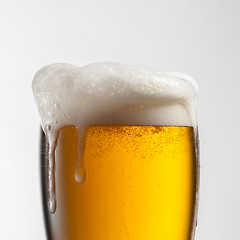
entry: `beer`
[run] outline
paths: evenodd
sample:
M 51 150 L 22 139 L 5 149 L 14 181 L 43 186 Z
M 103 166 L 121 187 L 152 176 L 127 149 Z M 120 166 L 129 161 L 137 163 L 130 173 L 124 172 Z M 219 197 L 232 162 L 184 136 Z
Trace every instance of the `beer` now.
M 141 239 L 152 240 L 161 239 L 168 240 L 172 239 L 181 240 L 190 239 L 192 233 L 196 195 L 196 184 L 197 178 L 194 139 L 194 132 L 192 127 L 148 126 L 90 126 L 87 131 L 84 148 L 83 161 L 87 171 L 87 176 L 84 184 L 78 184 L 75 179 L 75 163 L 77 159 L 77 129 L 73 126 L 66 126 L 59 131 L 56 148 L 56 187 L 57 209 L 55 214 L 48 213 L 50 232 L 50 239 L 112 239 L 116 240 L 125 239 Z
M 149 240 L 194 240 L 197 212 L 199 173 L 197 133 L 197 126 L 195 112 L 195 98 L 197 90 L 195 82 L 188 77 L 180 74 L 160 73 L 136 67 L 130 67 L 109 63 L 103 63 L 81 68 L 71 65 L 51 65 L 41 70 L 35 75 L 33 88 L 42 121 L 42 153 L 42 190 L 45 220 L 48 240 L 64 239 L 73 240 L 77 239 L 88 240 L 126 240 L 130 239 Z

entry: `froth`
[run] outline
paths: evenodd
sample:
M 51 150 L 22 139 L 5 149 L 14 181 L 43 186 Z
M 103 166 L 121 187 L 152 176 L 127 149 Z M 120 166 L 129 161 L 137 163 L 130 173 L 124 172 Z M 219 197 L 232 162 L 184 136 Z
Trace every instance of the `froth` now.
M 50 128 L 53 130 L 58 129 L 65 125 L 73 125 L 110 124 L 145 125 L 176 125 L 195 126 L 196 122 L 195 105 L 198 88 L 195 81 L 187 75 L 179 73 L 165 73 L 151 70 L 141 66 L 131 66 L 123 64 L 111 63 L 94 63 L 83 67 L 67 64 L 53 64 L 40 69 L 36 74 L 33 81 L 33 88 L 34 96 L 38 106 L 42 125 L 45 131 Z

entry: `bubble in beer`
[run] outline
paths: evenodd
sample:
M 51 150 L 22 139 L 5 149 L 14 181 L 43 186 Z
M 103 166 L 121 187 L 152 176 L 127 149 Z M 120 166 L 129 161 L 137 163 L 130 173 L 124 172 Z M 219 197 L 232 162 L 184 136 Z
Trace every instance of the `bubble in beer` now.
M 196 83 L 192 78 L 185 74 L 154 71 L 142 66 L 132 66 L 124 64 L 114 63 L 95 63 L 80 67 L 73 65 L 60 63 L 58 64 L 52 64 L 42 68 L 35 75 L 32 86 L 35 100 L 37 104 L 41 120 L 41 124 L 48 140 L 51 151 L 49 155 L 48 163 L 49 167 L 48 175 L 49 185 L 49 202 L 50 210 L 53 214 L 56 209 L 55 162 L 55 147 L 58 131 L 63 127 L 69 125 L 76 126 L 78 131 L 79 138 L 78 142 L 78 156 L 76 164 L 75 175 L 76 181 L 83 184 L 87 176 L 87 170 L 82 159 L 84 148 L 84 135 L 88 126 L 93 125 L 149 125 L 182 126 L 197 126 L 195 107 L 198 88 Z

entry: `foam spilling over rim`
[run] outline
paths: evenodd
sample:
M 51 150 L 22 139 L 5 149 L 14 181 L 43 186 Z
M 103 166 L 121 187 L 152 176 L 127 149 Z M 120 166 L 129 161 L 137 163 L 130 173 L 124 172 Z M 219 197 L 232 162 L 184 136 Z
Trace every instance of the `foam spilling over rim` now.
M 198 92 L 198 88 L 196 82 L 192 78 L 185 74 L 153 71 L 142 66 L 131 66 L 123 64 L 113 63 L 94 63 L 81 67 L 68 64 L 54 64 L 44 67 L 37 72 L 34 78 L 32 86 L 35 100 L 40 114 L 42 127 L 46 132 L 49 128 L 53 131 L 67 125 L 75 125 L 110 124 L 143 125 L 167 125 L 190 126 L 196 126 L 197 122 L 196 117 L 196 97 Z
M 124 64 L 114 63 L 94 63 L 81 67 L 73 65 L 60 63 L 62 64 L 54 64 L 44 67 L 37 72 L 33 80 L 32 87 L 35 100 L 37 104 L 41 119 L 41 125 L 46 135 L 49 147 L 48 158 L 48 190 L 49 208 L 52 214 L 56 211 L 55 172 L 55 155 L 56 139 L 58 131 L 63 127 L 69 125 L 73 125 L 77 127 L 78 133 L 78 143 L 75 176 L 77 182 L 82 183 L 85 181 L 87 172 L 81 159 L 83 148 L 85 131 L 89 125 L 153 125 L 176 126 L 197 126 L 196 111 L 196 99 L 198 91 L 198 87 L 196 83 L 192 78 L 185 74 L 154 71 L 142 66 L 132 66 Z

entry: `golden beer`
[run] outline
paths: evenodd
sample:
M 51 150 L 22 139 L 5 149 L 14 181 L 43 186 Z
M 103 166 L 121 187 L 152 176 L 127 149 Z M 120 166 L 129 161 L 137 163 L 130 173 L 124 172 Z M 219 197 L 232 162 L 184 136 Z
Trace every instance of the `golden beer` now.
M 198 162 L 196 158 L 196 138 L 194 128 L 182 126 L 150 126 L 106 125 L 93 125 L 88 127 L 84 135 L 82 161 L 86 174 L 86 180 L 80 185 L 76 180 L 75 175 L 78 147 L 78 132 L 75 126 L 65 126 L 58 131 L 55 149 L 56 212 L 52 214 L 48 211 L 47 186 L 47 159 L 45 155 L 48 151 L 44 135 L 42 137 L 42 174 L 46 225 L 49 240 L 154 240 L 188 240 L 193 239 L 196 220 L 197 192 L 198 184 Z

